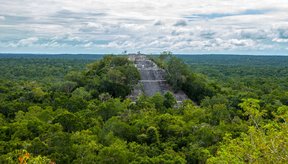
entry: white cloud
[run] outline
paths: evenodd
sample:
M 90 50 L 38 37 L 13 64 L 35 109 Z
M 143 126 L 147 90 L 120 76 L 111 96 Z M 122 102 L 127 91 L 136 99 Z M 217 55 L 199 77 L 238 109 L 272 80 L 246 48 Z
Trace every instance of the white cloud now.
M 179 20 L 173 25 L 176 26 L 187 26 L 187 24 L 186 20 Z
M 156 26 L 160 26 L 164 24 L 159 20 L 155 20 L 157 21 L 153 21 L 155 22 L 153 24 Z
M 286 43 L 288 31 L 286 27 L 288 27 L 288 4 L 286 0 L 262 0 L 261 2 L 248 0 L 222 0 L 216 3 L 211 0 L 205 0 L 201 1 L 195 0 L 160 0 L 156 1 L 150 0 L 143 1 L 139 0 L 109 0 L 101 1 L 83 0 L 79 1 L 71 0 L 63 0 L 59 1 L 49 0 L 33 1 L 35 0 L 18 0 L 8 1 L 0 0 L 0 32 L 6 35 L 0 35 L 1 46 L 6 45 L 14 45 L 14 47 L 41 47 L 44 52 L 46 47 L 79 47 L 79 51 L 83 48 L 99 47 L 108 51 L 113 50 L 132 49 L 130 50 L 153 51 L 172 50 L 176 52 L 210 51 L 233 50 L 262 50 L 268 47 L 271 48 L 287 50 L 282 43 Z
M 274 38 L 272 41 L 274 42 L 281 43 L 288 43 L 288 39 Z
M 37 37 L 29 37 L 31 38 L 22 39 L 16 44 L 19 46 L 31 46 L 39 40 Z

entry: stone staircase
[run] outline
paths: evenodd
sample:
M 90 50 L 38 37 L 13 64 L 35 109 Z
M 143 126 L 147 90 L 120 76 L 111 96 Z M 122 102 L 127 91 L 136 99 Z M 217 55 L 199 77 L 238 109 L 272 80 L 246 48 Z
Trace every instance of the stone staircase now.
M 178 103 L 182 103 L 183 100 L 189 99 L 186 94 L 182 91 L 175 93 L 166 81 L 165 78 L 165 70 L 162 69 L 157 66 L 154 62 L 150 60 L 144 55 L 129 55 L 129 60 L 133 62 L 140 73 L 141 77 L 141 79 L 132 92 L 128 97 L 135 101 L 138 96 L 138 95 L 143 94 L 143 93 L 148 96 L 152 96 L 156 93 L 158 92 L 162 94 L 164 94 L 169 91 L 174 94 L 175 97 Z

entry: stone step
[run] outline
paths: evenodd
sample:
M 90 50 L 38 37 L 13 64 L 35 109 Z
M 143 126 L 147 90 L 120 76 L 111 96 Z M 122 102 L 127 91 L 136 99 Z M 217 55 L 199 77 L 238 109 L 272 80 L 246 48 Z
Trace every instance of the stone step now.
M 140 82 L 166 82 L 166 80 L 140 80 Z

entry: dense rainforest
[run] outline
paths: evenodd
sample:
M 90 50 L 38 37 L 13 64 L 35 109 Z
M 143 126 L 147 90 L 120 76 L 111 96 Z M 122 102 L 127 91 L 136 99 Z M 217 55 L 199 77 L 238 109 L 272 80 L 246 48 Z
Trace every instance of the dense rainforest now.
M 149 97 L 142 95 L 134 102 L 127 97 L 140 78 L 140 74 L 126 56 L 111 55 L 89 58 L 65 55 L 60 58 L 47 56 L 12 57 L 8 55 L 0 56 L 0 163 L 55 163 L 59 164 L 76 163 L 170 163 L 288 163 L 288 68 L 288 57 L 240 56 L 223 55 L 183 56 L 173 55 L 169 52 L 164 52 L 158 56 L 151 56 L 151 59 L 166 71 L 166 79 L 175 91 L 183 90 L 190 99 L 176 105 L 175 98 L 168 93 L 164 95 L 159 94 Z

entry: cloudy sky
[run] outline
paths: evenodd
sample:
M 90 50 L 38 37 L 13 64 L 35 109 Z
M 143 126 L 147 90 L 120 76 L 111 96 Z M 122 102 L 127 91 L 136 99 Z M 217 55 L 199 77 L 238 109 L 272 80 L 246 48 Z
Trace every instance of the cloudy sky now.
M 167 50 L 177 53 L 226 53 L 249 54 L 288 54 L 288 0 L 144 0 L 48 0 L 0 0 L 0 52 L 31 53 L 119 53 L 124 51 L 133 52 L 157 53 Z

